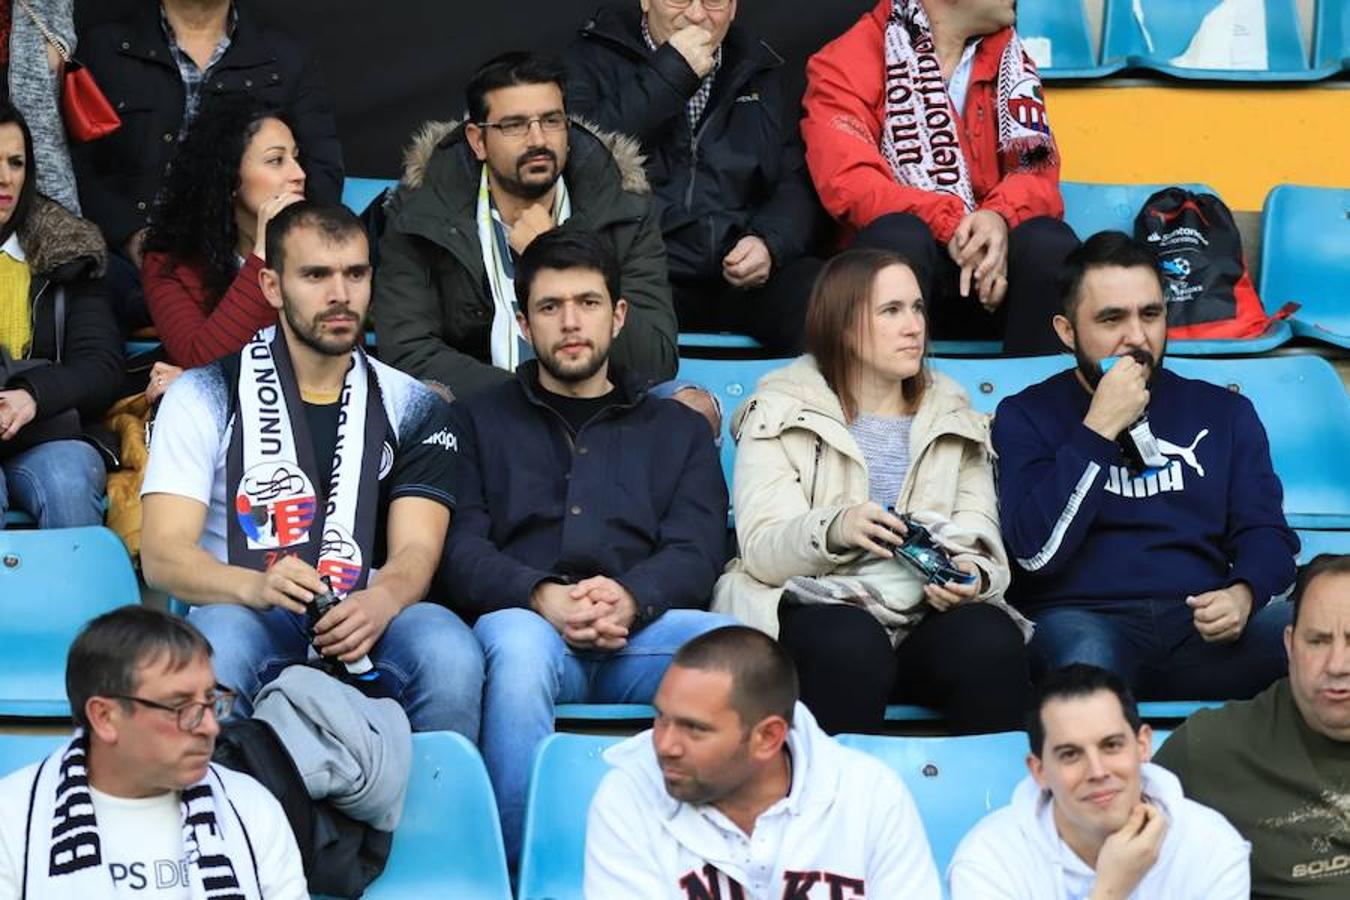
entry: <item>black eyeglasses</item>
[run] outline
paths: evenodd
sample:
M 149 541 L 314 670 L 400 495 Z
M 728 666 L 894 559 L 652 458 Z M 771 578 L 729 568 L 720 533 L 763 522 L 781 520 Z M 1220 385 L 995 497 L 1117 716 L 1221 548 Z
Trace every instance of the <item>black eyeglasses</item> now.
M 212 699 L 204 701 L 191 701 L 175 706 L 169 705 L 139 697 L 127 695 L 104 695 L 109 698 L 138 703 L 151 708 L 175 714 L 178 728 L 185 732 L 190 732 L 199 727 L 205 716 L 206 710 L 210 709 L 218 721 L 228 716 L 234 707 L 236 696 L 234 692 L 221 688 Z
M 538 123 L 543 132 L 559 132 L 567 128 L 568 122 L 567 114 L 560 111 L 556 111 L 533 117 L 511 117 L 495 122 L 482 122 L 474 123 L 482 127 L 496 128 L 503 136 L 516 138 L 524 136 L 533 124 Z

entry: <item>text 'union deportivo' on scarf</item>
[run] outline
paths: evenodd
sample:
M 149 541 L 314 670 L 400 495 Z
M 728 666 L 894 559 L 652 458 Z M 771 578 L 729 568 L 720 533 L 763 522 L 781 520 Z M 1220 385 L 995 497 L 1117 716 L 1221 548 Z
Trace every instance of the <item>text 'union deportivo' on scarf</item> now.
M 339 396 L 338 426 L 327 496 L 322 495 L 320 472 L 284 334 L 275 325 L 257 333 L 240 353 L 234 424 L 225 464 L 231 510 L 227 523 L 229 564 L 262 571 L 284 555 L 295 555 L 329 577 L 340 596 L 363 587 L 368 577 L 375 543 L 379 475 L 392 465 L 391 433 L 376 377 L 362 350 L 356 347 Z
M 977 207 L 960 141 L 958 119 L 944 80 L 928 17 L 920 0 L 894 0 L 885 31 L 884 113 L 881 148 L 897 181 L 910 187 L 957 196 L 969 212 Z M 1054 146 L 1047 120 L 1041 81 L 1015 32 L 1002 52 L 997 81 L 998 152 L 1001 159 L 1017 160 L 1015 167 L 1032 169 L 1053 159 Z

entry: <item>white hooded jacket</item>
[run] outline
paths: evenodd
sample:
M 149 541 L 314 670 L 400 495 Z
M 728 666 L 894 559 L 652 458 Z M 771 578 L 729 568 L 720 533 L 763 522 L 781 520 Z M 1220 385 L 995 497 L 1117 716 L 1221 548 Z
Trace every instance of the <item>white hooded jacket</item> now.
M 586 840 L 585 895 L 588 900 L 696 900 L 719 896 L 723 900 L 827 900 L 832 897 L 938 900 L 940 885 L 927 838 L 912 798 L 900 779 L 880 761 L 835 742 L 820 729 L 806 707 L 798 702 L 788 740 L 792 761 L 792 781 L 788 796 L 762 813 L 748 838 L 711 806 L 696 806 L 676 800 L 667 793 L 649 729 L 607 750 L 604 757 L 613 767 L 601 783 L 590 808 Z
M 951 900 L 1082 900 L 1091 894 L 1096 874 L 1063 842 L 1056 829 L 1050 797 L 1029 775 L 1015 789 L 1011 804 L 986 816 L 961 841 L 947 870 Z M 1141 771 L 1143 794 L 1162 809 L 1169 823 L 1157 861 L 1129 896 L 1129 900 L 1246 900 L 1250 895 L 1249 845 L 1220 813 L 1184 797 L 1180 783 L 1168 769 L 1146 762 Z

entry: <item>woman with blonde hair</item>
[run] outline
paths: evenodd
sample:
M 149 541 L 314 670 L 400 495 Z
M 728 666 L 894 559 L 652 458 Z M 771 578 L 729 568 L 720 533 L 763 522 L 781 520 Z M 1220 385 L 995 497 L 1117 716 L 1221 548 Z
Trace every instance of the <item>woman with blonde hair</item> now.
M 814 286 L 807 317 L 807 355 L 765 376 L 733 421 L 738 446 L 734 482 L 734 506 L 740 553 L 717 583 L 714 607 L 778 637 L 797 663 L 804 700 L 827 731 L 877 731 L 890 700 L 937 706 L 955 733 L 1020 728 L 1029 686 L 1023 620 L 1002 601 L 1010 571 L 999 533 L 987 418 L 975 412 L 958 384 L 925 366 L 926 308 L 912 266 L 896 253 L 880 250 L 849 250 L 828 262 Z M 961 574 L 928 579 L 896 553 L 917 522 Z

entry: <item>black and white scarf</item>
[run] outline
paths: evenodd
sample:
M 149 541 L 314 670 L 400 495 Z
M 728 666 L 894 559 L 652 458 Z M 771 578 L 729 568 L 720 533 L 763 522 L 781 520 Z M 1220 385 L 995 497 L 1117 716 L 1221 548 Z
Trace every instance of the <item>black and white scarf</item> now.
M 70 741 L 47 758 L 39 767 L 31 790 L 27 821 L 21 900 L 88 900 L 120 896 L 105 861 L 88 778 L 88 740 L 83 731 L 78 729 Z M 231 807 L 215 768 L 209 766 L 205 778 L 181 792 L 183 857 L 188 863 L 191 896 L 196 900 L 263 900 L 255 856 L 242 824 L 234 817 L 227 823 L 220 813 Z
M 881 148 L 897 181 L 908 186 L 958 197 L 969 212 L 977 208 L 972 185 L 960 143 L 959 112 L 953 107 L 942 72 L 928 17 L 920 0 L 894 0 L 885 31 L 885 103 Z M 1034 65 L 1014 31 L 1003 52 L 997 82 L 998 153 L 1007 168 L 1033 168 L 1053 158 L 1054 146 L 1047 120 L 1042 86 Z
M 375 540 L 379 477 L 392 463 L 390 429 L 376 376 L 361 348 L 356 348 L 340 394 L 339 423 L 327 497 L 321 495 L 319 472 L 284 334 L 275 325 L 257 333 L 240 353 L 233 430 L 227 455 L 226 474 L 233 514 L 227 516 L 229 564 L 263 571 L 284 555 L 296 555 L 328 577 L 339 596 L 364 587 L 368 577 Z

